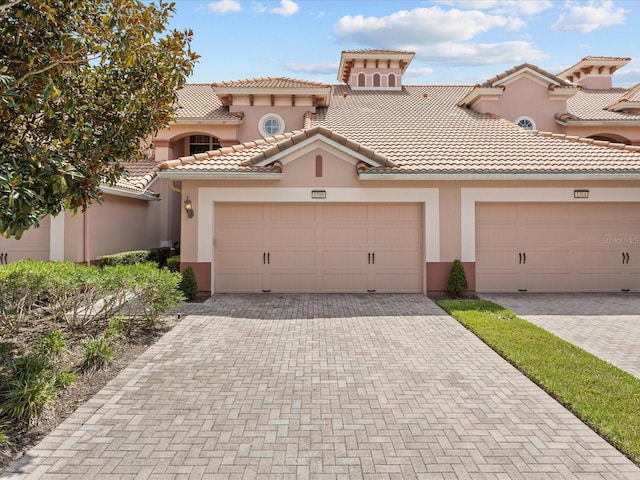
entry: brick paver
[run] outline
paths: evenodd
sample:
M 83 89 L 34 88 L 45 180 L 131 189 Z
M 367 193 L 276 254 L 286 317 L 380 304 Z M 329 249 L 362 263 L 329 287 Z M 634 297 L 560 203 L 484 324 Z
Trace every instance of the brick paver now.
M 499 294 L 481 295 L 485 298 L 492 300 L 531 322 L 640 378 L 640 293 L 619 293 L 529 294 Z
M 237 296 L 216 296 L 207 304 L 185 307 L 185 311 L 208 308 L 207 315 L 190 314 L 7 472 L 7 478 L 104 479 L 258 478 L 273 479 L 640 479 L 640 470 L 423 295 L 299 295 Z

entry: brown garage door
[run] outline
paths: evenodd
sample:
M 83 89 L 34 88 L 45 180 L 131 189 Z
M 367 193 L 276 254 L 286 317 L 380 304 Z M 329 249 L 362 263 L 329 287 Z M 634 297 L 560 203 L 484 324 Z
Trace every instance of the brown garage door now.
M 421 292 L 423 274 L 422 239 L 422 207 L 417 204 L 272 204 L 223 203 L 215 206 L 215 245 L 214 250 L 215 292 L 269 292 Z
M 640 291 L 640 204 L 627 203 L 553 204 L 487 204 L 476 205 L 476 283 L 478 292 L 503 292 L 516 291 L 547 292 Z

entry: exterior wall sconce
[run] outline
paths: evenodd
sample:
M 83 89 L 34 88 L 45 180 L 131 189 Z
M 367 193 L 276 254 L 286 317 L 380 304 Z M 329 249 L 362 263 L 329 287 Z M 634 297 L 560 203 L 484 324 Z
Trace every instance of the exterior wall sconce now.
M 188 196 L 187 197 L 184 202 L 184 208 L 188 218 L 193 218 L 194 214 L 193 204 L 192 203 Z

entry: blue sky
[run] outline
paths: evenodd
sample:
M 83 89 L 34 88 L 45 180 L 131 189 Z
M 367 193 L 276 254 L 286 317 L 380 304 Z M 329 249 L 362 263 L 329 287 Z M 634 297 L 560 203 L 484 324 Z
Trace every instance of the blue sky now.
M 556 74 L 588 55 L 628 57 L 634 59 L 614 76 L 614 86 L 627 87 L 640 82 L 640 0 L 435 0 L 431 1 L 299 0 L 175 0 L 176 13 L 170 25 L 174 28 L 194 30 L 192 48 L 202 56 L 189 82 L 204 83 L 259 77 L 280 76 L 337 84 L 337 66 L 342 50 L 369 48 L 397 49 L 415 51 L 416 55 L 404 79 L 404 84 L 476 84 L 519 64 L 529 62 Z

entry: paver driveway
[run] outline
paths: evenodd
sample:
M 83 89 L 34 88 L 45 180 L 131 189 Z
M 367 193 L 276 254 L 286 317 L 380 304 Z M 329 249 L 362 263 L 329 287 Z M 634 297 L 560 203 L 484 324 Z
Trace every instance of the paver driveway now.
M 483 295 L 483 298 L 491 300 L 516 313 L 523 318 L 535 324 L 634 375 L 640 378 L 640 293 L 585 293 L 539 294 L 499 294 Z
M 191 478 L 438 479 L 442 478 L 503 479 L 640 479 L 640 470 L 425 297 L 418 295 L 365 295 L 233 296 L 218 296 L 192 309 L 209 315 L 189 315 L 18 463 L 6 476 L 18 478 L 30 473 L 33 478 L 142 478 L 165 479 Z

